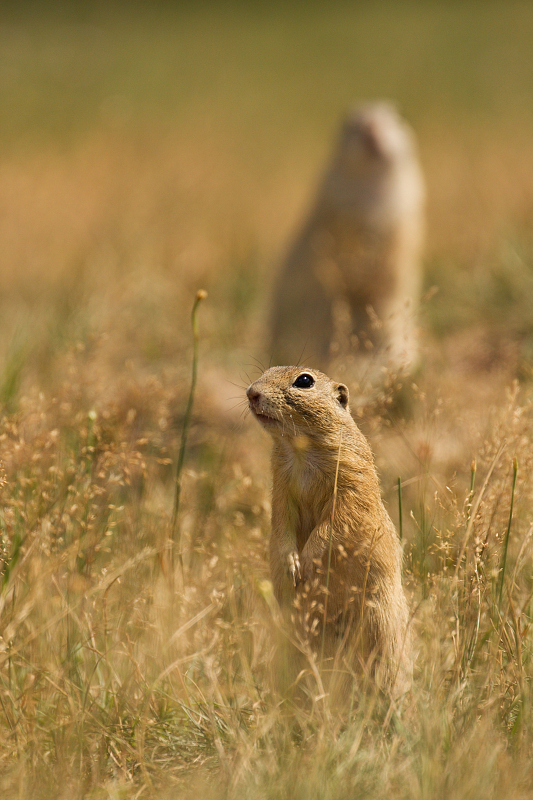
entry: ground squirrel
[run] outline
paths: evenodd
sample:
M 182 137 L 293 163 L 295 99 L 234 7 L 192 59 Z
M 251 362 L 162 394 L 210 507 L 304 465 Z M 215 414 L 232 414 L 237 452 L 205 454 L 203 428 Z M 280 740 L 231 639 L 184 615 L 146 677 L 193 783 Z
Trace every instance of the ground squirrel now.
M 421 251 L 423 235 L 424 184 L 412 131 L 389 103 L 379 102 L 359 106 L 345 119 L 334 155 L 319 188 L 313 210 L 286 258 L 273 293 L 271 317 L 271 363 L 293 363 L 304 356 L 323 369 L 331 365 L 337 356 L 358 350 L 358 356 L 370 357 L 379 367 L 385 364 L 401 367 L 416 358 L 417 347 L 415 330 L 416 312 L 421 281 Z
M 398 694 L 409 685 L 411 667 L 408 628 L 408 610 L 401 579 L 401 546 L 394 526 L 382 502 L 379 483 L 369 444 L 351 416 L 348 405 L 348 389 L 317 370 L 293 366 L 271 367 L 246 390 L 252 413 L 273 438 L 272 469 L 273 473 L 272 524 L 270 543 L 270 569 L 275 596 L 283 609 L 298 608 L 310 640 L 315 634 L 315 651 L 324 630 L 325 656 L 339 668 L 374 676 L 379 685 Z

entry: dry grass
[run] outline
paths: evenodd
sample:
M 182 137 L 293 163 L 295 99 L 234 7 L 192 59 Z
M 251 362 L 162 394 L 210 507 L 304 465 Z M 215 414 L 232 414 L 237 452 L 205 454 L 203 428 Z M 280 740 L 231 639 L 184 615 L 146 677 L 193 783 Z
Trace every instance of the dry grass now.
M 317 97 L 327 103 L 314 127 L 317 102 L 291 110 L 275 80 L 253 131 L 246 113 L 257 108 L 256 87 L 270 86 L 268 74 L 240 71 L 254 48 L 273 57 L 282 75 L 312 63 L 308 54 L 290 53 L 294 19 L 280 33 L 249 11 L 239 24 L 257 36 L 236 52 L 229 73 L 242 77 L 243 124 L 236 116 L 237 95 L 223 95 L 228 109 L 192 100 L 178 119 L 129 109 L 127 118 L 98 116 L 64 141 L 49 136 L 9 143 L 0 161 L 1 316 L 0 337 L 0 574 L 0 794 L 20 798 L 329 798 L 386 797 L 458 800 L 533 797 L 532 757 L 532 474 L 531 319 L 533 172 L 530 120 L 510 103 L 491 115 L 428 108 L 412 103 L 429 189 L 426 289 L 421 321 L 424 358 L 419 374 L 405 387 L 413 410 L 408 420 L 390 414 L 386 397 L 365 410 L 361 424 L 372 439 L 389 509 L 397 517 L 397 477 L 401 475 L 406 578 L 418 655 L 413 691 L 398 709 L 369 692 L 352 698 L 342 713 L 331 709 L 309 664 L 306 704 L 286 699 L 271 675 L 279 623 L 268 585 L 269 480 L 268 441 L 243 415 L 243 390 L 260 357 L 271 270 L 309 200 L 317 163 L 329 147 L 328 126 L 346 99 L 340 92 L 328 101 L 327 82 L 353 92 L 341 63 L 313 72 Z M 170 557 L 174 478 L 191 372 L 190 310 L 197 288 L 207 288 L 210 298 L 199 308 L 200 346 L 198 385 L 185 458 L 178 525 L 184 566 Z M 416 59 L 438 44 L 431 17 L 453 29 L 453 11 L 424 10 L 419 17 L 407 10 L 398 23 L 422 48 Z M 323 27 L 315 8 L 306 34 L 313 47 L 343 30 L 341 15 Z M 367 35 L 378 21 L 395 40 L 385 9 L 357 17 Z M 31 36 L 51 42 L 38 20 L 28 36 L 11 40 L 22 64 Z M 412 90 L 383 81 L 374 93 L 397 91 L 409 107 Z M 529 31 L 529 11 L 514 3 L 510 17 Z M 214 59 L 218 40 L 213 22 L 203 43 Z M 498 5 L 493 3 L 485 25 L 492 31 Z M 145 32 L 140 23 L 133 37 L 138 48 Z
M 264 483 L 265 449 L 247 467 L 240 433 L 235 431 L 221 456 L 222 444 L 197 425 L 190 446 L 197 466 L 185 474 L 180 522 L 185 566 L 170 574 L 168 555 L 173 488 L 171 459 L 177 448 L 175 408 L 184 404 L 171 381 L 137 383 L 95 408 L 99 388 L 85 384 L 85 354 L 70 356 L 69 381 L 54 398 L 30 397 L 3 422 L 0 443 L 6 479 L 2 487 L 2 533 L 3 557 L 1 679 L 1 770 L 4 792 L 21 796 L 161 796 L 201 792 L 206 796 L 285 797 L 288 782 L 299 797 L 388 796 L 393 791 L 404 797 L 448 796 L 467 797 L 528 795 L 527 765 L 530 756 L 531 578 L 531 405 L 512 392 L 493 420 L 493 435 L 479 446 L 473 492 L 440 486 L 428 470 L 408 524 L 406 567 L 418 653 L 416 678 L 410 701 L 392 715 L 373 694 L 357 697 L 343 714 L 330 710 L 309 670 L 310 702 L 299 707 L 280 696 L 270 674 L 278 622 L 267 587 L 268 501 Z M 499 586 L 512 492 L 511 457 L 519 464 L 507 564 L 500 598 Z

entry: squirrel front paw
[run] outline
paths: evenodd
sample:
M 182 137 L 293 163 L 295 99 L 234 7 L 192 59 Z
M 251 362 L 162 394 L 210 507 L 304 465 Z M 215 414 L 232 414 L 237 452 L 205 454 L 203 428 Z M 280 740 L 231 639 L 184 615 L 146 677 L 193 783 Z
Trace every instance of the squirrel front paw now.
M 313 561 L 303 553 L 300 555 L 295 551 L 291 551 L 287 557 L 287 564 L 288 572 L 291 578 L 294 588 L 308 581 L 312 581 L 314 577 L 314 568 Z
M 287 559 L 288 571 L 293 583 L 294 587 L 296 588 L 302 579 L 299 556 L 296 551 L 293 551 L 288 554 Z

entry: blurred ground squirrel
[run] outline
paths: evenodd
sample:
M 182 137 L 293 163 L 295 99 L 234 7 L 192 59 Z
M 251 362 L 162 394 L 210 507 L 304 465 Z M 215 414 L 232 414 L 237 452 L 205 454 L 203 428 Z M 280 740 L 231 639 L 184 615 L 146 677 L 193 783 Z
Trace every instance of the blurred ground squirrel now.
M 276 597 L 283 609 L 297 608 L 307 636 L 317 644 L 325 630 L 325 654 L 331 664 L 360 673 L 365 671 L 374 676 L 381 687 L 400 693 L 409 686 L 411 668 L 407 605 L 401 581 L 401 548 L 395 528 L 382 502 L 379 483 L 369 445 L 349 412 L 347 387 L 330 379 L 318 370 L 289 366 L 271 368 L 247 388 L 250 410 L 274 439 L 272 458 L 273 484 L 270 553 L 271 576 Z
M 332 161 L 319 188 L 313 210 L 286 258 L 274 290 L 271 317 L 271 363 L 296 363 L 304 355 L 324 370 L 334 357 L 358 349 L 360 355 L 372 349 L 377 360 L 397 367 L 415 359 L 417 350 L 415 323 L 421 280 L 421 253 L 424 225 L 424 184 L 413 133 L 389 103 L 379 102 L 357 107 L 345 120 Z

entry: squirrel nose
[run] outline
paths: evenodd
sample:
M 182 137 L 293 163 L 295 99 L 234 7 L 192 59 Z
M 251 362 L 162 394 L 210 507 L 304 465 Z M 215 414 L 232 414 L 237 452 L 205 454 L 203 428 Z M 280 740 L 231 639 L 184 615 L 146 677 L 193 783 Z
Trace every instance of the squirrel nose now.
M 255 403 L 259 399 L 261 395 L 259 391 L 255 389 L 253 384 L 248 387 L 248 388 L 246 392 L 248 398 L 251 403 Z

